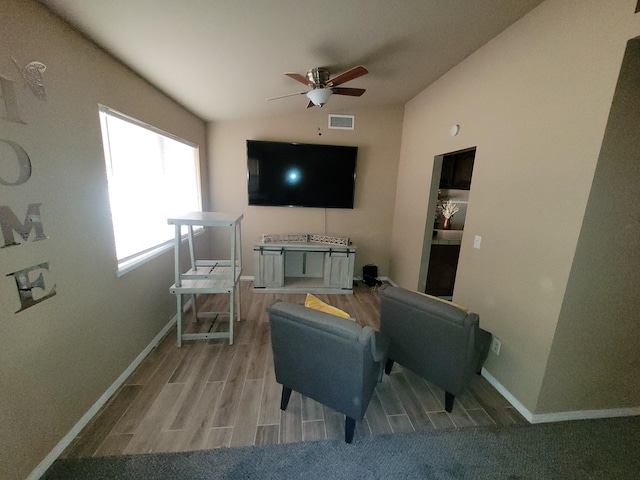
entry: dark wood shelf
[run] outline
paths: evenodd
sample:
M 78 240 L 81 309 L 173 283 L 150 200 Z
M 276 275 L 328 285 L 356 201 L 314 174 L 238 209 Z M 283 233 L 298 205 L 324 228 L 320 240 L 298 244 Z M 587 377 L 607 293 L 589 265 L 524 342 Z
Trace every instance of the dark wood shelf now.
M 470 190 L 475 154 L 475 149 L 444 156 L 443 158 L 442 169 L 439 188 L 444 189 Z

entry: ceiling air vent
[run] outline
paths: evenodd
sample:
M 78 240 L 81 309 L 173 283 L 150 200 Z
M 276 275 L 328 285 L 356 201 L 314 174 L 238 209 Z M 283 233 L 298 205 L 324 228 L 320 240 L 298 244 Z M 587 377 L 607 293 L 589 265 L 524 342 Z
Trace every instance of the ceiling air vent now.
M 328 128 L 333 129 L 354 130 L 354 125 L 355 117 L 352 115 L 344 115 L 330 114 L 328 118 Z

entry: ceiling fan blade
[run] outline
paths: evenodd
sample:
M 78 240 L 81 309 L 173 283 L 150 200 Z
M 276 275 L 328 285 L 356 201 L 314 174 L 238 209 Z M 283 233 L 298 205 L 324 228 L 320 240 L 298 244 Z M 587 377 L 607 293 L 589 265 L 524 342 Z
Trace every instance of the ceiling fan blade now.
M 333 93 L 339 95 L 355 96 L 358 97 L 362 95 L 366 90 L 361 88 L 351 88 L 339 87 L 335 87 L 331 89 Z
M 285 75 L 308 86 L 313 87 L 315 87 L 315 84 L 305 77 L 304 76 L 297 73 L 285 73 Z
M 367 69 L 363 66 L 356 66 L 332 79 L 328 83 L 329 86 L 337 86 L 354 79 L 369 73 Z
M 315 106 L 313 102 L 311 101 L 310 100 L 307 106 L 307 108 L 310 108 Z
M 296 93 L 288 94 L 285 95 L 274 97 L 266 99 L 266 101 L 267 101 L 284 98 L 294 96 L 300 95 L 304 95 L 308 92 L 300 92 Z

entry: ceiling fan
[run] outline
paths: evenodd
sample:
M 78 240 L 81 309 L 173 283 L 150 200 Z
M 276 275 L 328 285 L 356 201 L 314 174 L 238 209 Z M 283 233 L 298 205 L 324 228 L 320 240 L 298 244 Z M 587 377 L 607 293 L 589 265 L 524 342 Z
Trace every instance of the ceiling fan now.
M 365 89 L 359 88 L 347 88 L 338 86 L 347 82 L 367 74 L 368 70 L 363 66 L 357 66 L 335 77 L 330 79 L 330 74 L 328 69 L 323 67 L 314 68 L 308 71 L 305 76 L 295 73 L 285 73 L 285 75 L 312 88 L 312 90 L 305 92 L 300 92 L 267 99 L 272 100 L 298 95 L 306 95 L 309 100 L 307 108 L 315 106 L 322 107 L 328 101 L 332 94 L 352 96 L 361 96 L 365 91 Z

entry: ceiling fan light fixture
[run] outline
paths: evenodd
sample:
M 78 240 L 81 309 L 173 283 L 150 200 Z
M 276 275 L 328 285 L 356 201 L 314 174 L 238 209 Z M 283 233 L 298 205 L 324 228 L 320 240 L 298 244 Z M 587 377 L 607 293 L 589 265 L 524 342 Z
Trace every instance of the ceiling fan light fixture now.
M 306 95 L 311 102 L 315 105 L 321 107 L 326 104 L 328 100 L 332 94 L 331 88 L 317 88 L 308 92 Z

